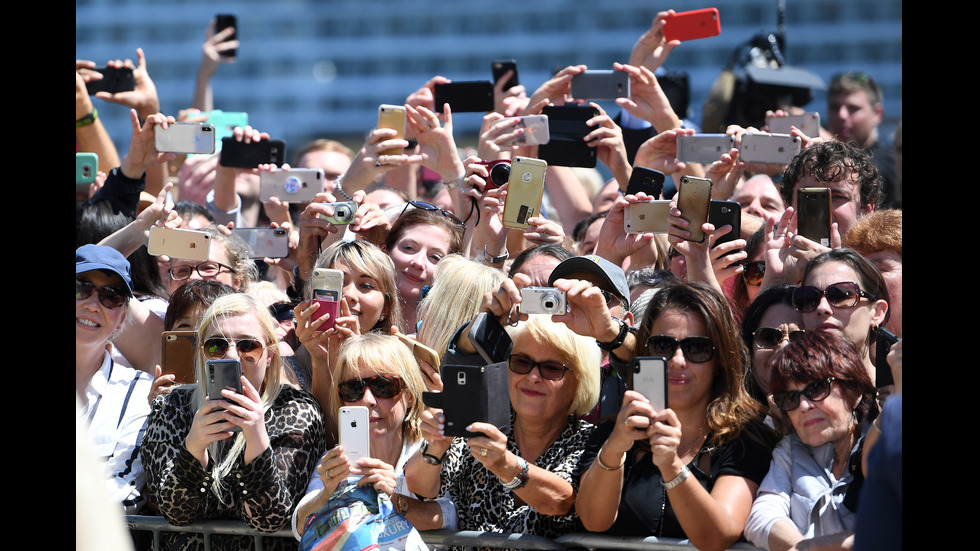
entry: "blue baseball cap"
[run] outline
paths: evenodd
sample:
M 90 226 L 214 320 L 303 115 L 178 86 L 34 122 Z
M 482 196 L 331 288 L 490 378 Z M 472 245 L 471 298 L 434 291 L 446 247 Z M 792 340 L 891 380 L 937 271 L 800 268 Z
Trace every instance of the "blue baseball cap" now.
M 131 269 L 130 262 L 115 248 L 93 244 L 87 244 L 76 249 L 76 275 L 93 270 L 100 270 L 109 271 L 118 275 L 125 283 L 129 296 L 133 296 Z

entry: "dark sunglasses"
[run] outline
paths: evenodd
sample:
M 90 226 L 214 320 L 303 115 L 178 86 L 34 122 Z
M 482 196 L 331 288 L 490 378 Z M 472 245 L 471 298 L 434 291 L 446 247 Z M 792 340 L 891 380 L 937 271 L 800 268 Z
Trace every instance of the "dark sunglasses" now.
M 520 354 L 512 354 L 508 359 L 508 366 L 511 371 L 517 374 L 525 375 L 530 373 L 536 366 L 541 376 L 545 379 L 555 381 L 561 380 L 569 368 L 563 364 L 553 361 L 536 362 L 527 356 Z
M 86 300 L 95 292 L 97 292 L 99 301 L 103 306 L 109 309 L 116 309 L 120 307 L 128 301 L 129 294 L 114 287 L 108 286 L 98 287 L 93 283 L 85 279 L 80 278 L 76 278 L 76 300 Z
M 851 308 L 856 306 L 862 297 L 874 301 L 874 295 L 862 290 L 857 282 L 840 282 L 831 285 L 822 290 L 812 286 L 803 286 L 794 290 L 792 301 L 795 308 L 801 312 L 812 312 L 818 308 L 821 300 L 825 295 L 831 307 L 840 308 Z
M 430 211 L 437 211 L 441 213 L 457 224 L 463 225 L 462 221 L 452 213 L 446 210 L 429 203 L 421 201 L 409 201 L 403 209 L 402 214 L 403 214 L 407 211 L 409 206 L 419 209 Z
M 834 377 L 814 381 L 805 386 L 802 390 L 796 391 L 784 391 L 773 395 L 773 401 L 780 410 L 786 412 L 792 411 L 798 407 L 800 403 L 801 396 L 805 396 L 810 402 L 821 401 L 827 398 L 830 394 Z
M 342 401 L 347 402 L 356 402 L 364 396 L 366 388 L 370 388 L 373 395 L 377 398 L 384 398 L 389 399 L 397 397 L 405 386 L 400 377 L 396 376 L 377 376 L 359 379 L 353 379 L 339 383 L 338 386 L 339 395 Z
M 703 363 L 711 360 L 714 352 L 714 345 L 710 338 L 701 336 L 695 337 L 689 337 L 681 340 L 665 335 L 652 335 L 647 340 L 646 346 L 649 355 L 669 358 L 673 357 L 679 346 L 686 360 L 697 363 Z
M 230 339 L 225 337 L 215 336 L 207 338 L 203 343 L 202 347 L 205 357 L 209 359 L 220 359 L 225 358 L 231 346 L 233 346 L 237 349 L 239 357 L 254 363 L 260 359 L 265 347 L 264 343 L 255 338 L 249 337 L 238 339 Z
M 791 331 L 772 327 L 761 327 L 753 333 L 753 341 L 756 347 L 760 349 L 772 349 L 776 347 L 781 343 L 783 339 L 789 339 L 791 342 L 797 340 L 805 334 L 805 330 L 795 330 Z
M 761 260 L 760 261 L 748 262 L 743 265 L 742 277 L 745 284 L 751 286 L 760 286 L 763 280 L 766 270 L 765 261 Z

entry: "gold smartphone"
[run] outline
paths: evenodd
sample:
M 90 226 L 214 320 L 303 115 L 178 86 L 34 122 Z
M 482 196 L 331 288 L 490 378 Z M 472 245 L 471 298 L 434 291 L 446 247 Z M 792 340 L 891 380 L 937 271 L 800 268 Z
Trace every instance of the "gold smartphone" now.
M 402 342 L 412 350 L 413 354 L 417 361 L 426 363 L 433 368 L 438 370 L 441 363 L 440 355 L 433 349 L 404 334 L 399 331 L 395 334 Z
M 691 234 L 688 240 L 700 243 L 704 241 L 705 237 L 702 225 L 708 221 L 712 182 L 706 178 L 686 176 L 681 177 L 678 195 L 677 207 L 681 212 L 681 217 L 689 222 L 688 230 Z
M 510 228 L 526 230 L 529 226 L 527 220 L 532 217 L 540 215 L 540 208 L 544 190 L 544 181 L 548 164 L 544 160 L 526 157 L 515 156 L 512 161 L 502 221 L 503 225 Z
M 404 106 L 396 105 L 383 104 L 379 106 L 378 117 L 378 128 L 386 128 L 395 129 L 397 133 L 396 137 L 388 139 L 404 139 L 405 135 L 406 117 L 406 111 Z M 403 153 L 403 150 L 399 148 L 393 148 L 379 151 L 380 155 L 399 155 Z

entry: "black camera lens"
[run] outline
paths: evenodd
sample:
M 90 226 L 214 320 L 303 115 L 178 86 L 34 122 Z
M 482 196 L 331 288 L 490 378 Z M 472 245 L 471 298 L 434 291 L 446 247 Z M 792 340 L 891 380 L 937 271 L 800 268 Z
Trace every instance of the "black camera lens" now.
M 495 165 L 491 170 L 489 174 L 491 182 L 498 188 L 508 182 L 511 170 L 510 164 L 504 163 Z

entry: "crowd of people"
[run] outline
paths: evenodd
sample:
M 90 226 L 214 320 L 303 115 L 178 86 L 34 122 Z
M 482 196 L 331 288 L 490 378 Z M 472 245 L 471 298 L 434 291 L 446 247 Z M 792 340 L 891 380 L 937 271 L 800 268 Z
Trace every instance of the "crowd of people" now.
M 678 42 L 663 38 L 668 11 L 658 13 L 624 62 L 613 66 L 630 80 L 630 95 L 616 100 L 620 115 L 573 95 L 570 82 L 588 67 L 569 65 L 534 90 L 499 79 L 474 150 L 458 147 L 451 103 L 437 110 L 434 87 L 449 80 L 437 75 L 404 99 L 406 129 L 372 128 L 357 152 L 325 136 L 302 148 L 292 164 L 238 168 L 221 164 L 221 153 L 188 155 L 157 152 L 154 133 L 180 122 L 204 122 L 214 107 L 209 79 L 237 45 L 231 29 L 207 31 L 193 105 L 177 114 L 163 114 L 144 54 L 108 65 L 134 68 L 133 91 L 88 95 L 86 83 L 101 79 L 93 61 L 76 60 L 76 152 L 98 154 L 97 182 L 76 189 L 76 411 L 106 478 L 108 500 L 127 514 L 159 515 L 177 527 L 211 519 L 238 519 L 262 533 L 292 527 L 296 540 L 266 540 L 266 548 L 293 549 L 338 493 L 353 485 L 375 490 L 418 530 L 446 529 L 531 534 L 552 538 L 575 532 L 684 539 L 699 549 L 725 549 L 742 540 L 764 549 L 874 549 L 901 544 L 901 126 L 893 147 L 880 139 L 882 90 L 863 72 L 836 76 L 828 92 L 828 126 L 812 137 L 793 127 L 803 149 L 786 165 L 740 161 L 740 139 L 767 129 L 729 125 L 735 146 L 710 164 L 677 162 L 678 137 L 697 134 L 673 108 L 656 75 Z M 596 109 L 583 139 L 613 176 L 604 183 L 596 171 L 553 164 L 546 167 L 542 204 L 521 230 L 503 219 L 510 183 L 494 184 L 487 161 L 539 158 L 517 118 L 571 102 Z M 447 409 L 434 407 L 422 396 L 460 390 L 443 378 L 444 366 L 478 369 L 505 365 L 510 423 L 471 422 L 458 437 Z M 712 199 L 741 205 L 741 227 L 691 224 L 673 196 L 627 192 L 635 166 L 659 171 L 676 183 L 685 177 L 710 179 Z M 327 176 L 311 202 L 260 200 L 261 174 L 317 167 Z M 829 243 L 821 243 L 798 234 L 798 190 L 827 188 L 832 218 Z M 204 231 L 210 244 L 204 260 L 148 254 L 153 227 Z M 369 411 L 370 456 L 352 459 L 340 440 L 338 411 L 354 405 Z M 634 204 L 669 198 L 668 232 L 627 233 L 623 223 Z M 234 230 L 245 227 L 282 228 L 289 235 L 287 256 L 259 259 Z M 132 136 L 121 158 L 96 113 L 99 100 L 130 106 Z M 664 358 L 664 407 L 632 387 L 635 358 Z M 163 360 L 167 339 L 184 334 L 195 344 L 182 360 L 193 366 L 192 380 L 181 380 Z M 234 360 L 240 368 L 238 388 L 208 391 L 214 361 Z M 332 311 L 314 286 L 314 272 L 337 269 L 344 280 Z M 507 347 L 487 351 L 472 329 L 500 324 Z M 170 531 L 164 538 L 166 549 L 201 549 L 201 534 Z M 254 120 L 230 133 L 240 143 L 270 140 Z M 211 536 L 213 549 L 252 548 L 245 536 Z M 357 208 L 348 224 L 336 221 L 340 201 L 352 201 Z M 562 306 L 537 313 L 541 287 Z M 773 116 L 802 113 L 799 105 L 766 105 Z

